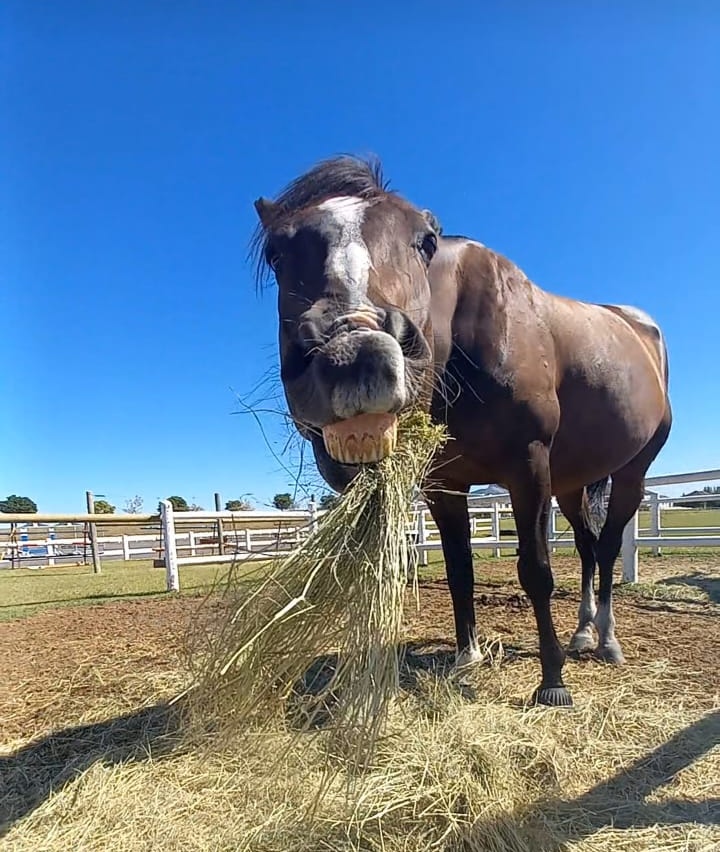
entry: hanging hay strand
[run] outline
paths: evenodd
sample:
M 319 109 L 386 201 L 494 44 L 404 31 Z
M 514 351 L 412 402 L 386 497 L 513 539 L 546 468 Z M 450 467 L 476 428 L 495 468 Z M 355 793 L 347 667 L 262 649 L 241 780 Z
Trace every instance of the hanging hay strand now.
M 263 577 L 251 581 L 235 573 L 226 600 L 195 673 L 196 686 L 188 697 L 190 706 L 203 719 L 213 718 L 225 734 L 253 722 L 276 719 L 281 710 L 303 729 L 322 723 L 332 728 L 350 759 L 366 765 L 386 717 L 391 697 L 397 693 L 399 677 L 398 648 L 408 579 L 414 576 L 414 554 L 406 539 L 413 490 L 426 476 L 433 454 L 446 439 L 443 427 L 432 425 L 428 415 L 415 411 L 400 417 L 397 450 L 378 464 L 365 465 L 337 505 L 321 518 L 316 532 L 308 537 L 296 552 L 265 567 Z

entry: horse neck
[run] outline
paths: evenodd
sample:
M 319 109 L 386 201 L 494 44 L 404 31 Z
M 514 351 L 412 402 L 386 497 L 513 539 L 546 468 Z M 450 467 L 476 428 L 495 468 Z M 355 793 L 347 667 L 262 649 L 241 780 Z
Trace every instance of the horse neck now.
M 516 266 L 502 256 L 471 240 L 462 238 L 442 239 L 438 255 L 431 265 L 432 316 L 435 342 L 436 367 L 445 367 L 454 343 L 466 350 L 482 349 L 492 361 L 494 351 L 500 353 L 507 341 L 509 319 L 518 313 L 526 312 L 539 292 Z

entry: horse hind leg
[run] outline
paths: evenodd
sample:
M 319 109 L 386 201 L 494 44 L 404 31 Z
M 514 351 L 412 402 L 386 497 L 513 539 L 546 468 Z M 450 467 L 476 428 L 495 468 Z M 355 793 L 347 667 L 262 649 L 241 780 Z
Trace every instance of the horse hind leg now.
M 598 606 L 595 623 L 600 637 L 596 654 L 603 661 L 619 664 L 624 663 L 624 655 L 615 634 L 615 620 L 612 608 L 612 584 L 614 564 L 620 551 L 624 528 L 638 510 L 644 495 L 644 483 L 646 472 L 666 442 L 672 425 L 672 411 L 667 402 L 665 414 L 652 439 L 638 455 L 622 469 L 612 474 L 612 487 L 605 523 L 599 537 L 596 552 L 599 570 L 599 585 Z
M 561 510 L 573 529 L 576 548 L 581 561 L 582 570 L 581 599 L 578 611 L 578 624 L 567 649 L 573 655 L 579 655 L 596 649 L 594 630 L 594 623 L 597 611 L 594 590 L 594 579 L 596 567 L 596 553 L 597 537 L 589 527 L 583 511 L 584 490 L 580 489 L 569 494 L 559 495 L 557 499 Z
M 599 570 L 599 583 L 598 604 L 595 622 L 599 637 L 598 646 L 595 653 L 598 658 L 608 663 L 621 664 L 625 662 L 624 654 L 615 634 L 616 623 L 612 605 L 612 587 L 614 566 L 621 547 L 623 530 L 638 509 L 644 495 L 644 478 L 645 470 L 627 468 L 613 475 L 613 482 L 606 520 L 598 540 L 596 551 Z

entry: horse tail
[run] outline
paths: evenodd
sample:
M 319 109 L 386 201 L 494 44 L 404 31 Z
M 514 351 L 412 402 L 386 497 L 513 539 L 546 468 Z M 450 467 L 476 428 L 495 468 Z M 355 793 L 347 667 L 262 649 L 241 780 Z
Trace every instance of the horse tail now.
M 581 510 L 585 524 L 597 540 L 599 536 L 606 519 L 607 511 L 605 504 L 605 494 L 608 482 L 611 477 L 607 476 L 583 488 L 584 489 Z

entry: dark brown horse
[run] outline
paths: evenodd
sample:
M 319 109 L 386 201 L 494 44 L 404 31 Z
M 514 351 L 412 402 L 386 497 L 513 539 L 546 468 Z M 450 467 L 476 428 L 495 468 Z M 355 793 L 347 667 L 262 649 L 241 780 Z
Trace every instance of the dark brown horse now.
M 553 586 L 547 540 L 548 514 L 553 493 L 572 526 L 582 565 L 582 600 L 571 650 L 593 650 L 606 662 L 623 662 L 611 604 L 612 575 L 624 528 L 642 501 L 644 474 L 666 441 L 671 427 L 666 349 L 659 327 L 645 313 L 629 307 L 592 305 L 556 296 L 539 289 L 511 262 L 468 237 L 441 237 L 436 219 L 385 188 L 378 165 L 343 156 L 320 164 L 293 182 L 274 202 L 260 198 L 255 204 L 261 222 L 256 241 L 261 266 L 267 264 L 277 277 L 281 376 L 290 411 L 301 434 L 311 442 L 319 470 L 329 485 L 341 491 L 356 474 L 357 465 L 392 450 L 385 431 L 395 411 L 419 404 L 429 407 L 435 419 L 446 423 L 452 438 L 436 462 L 426 495 L 441 537 L 454 611 L 459 665 L 478 658 L 467 493 L 473 484 L 502 483 L 510 490 L 519 541 L 518 578 L 533 604 L 539 635 L 542 681 L 534 696 L 537 702 L 554 706 L 572 703 L 561 674 L 566 654 L 558 642 L 549 605 Z M 593 588 L 596 564 L 599 568 L 599 600 L 596 608 Z M 609 477 L 613 482 L 607 510 L 602 500 Z

